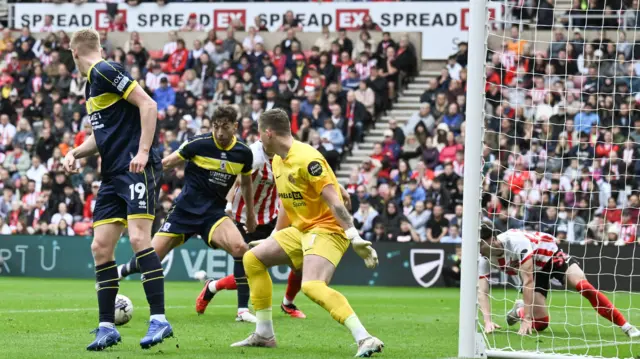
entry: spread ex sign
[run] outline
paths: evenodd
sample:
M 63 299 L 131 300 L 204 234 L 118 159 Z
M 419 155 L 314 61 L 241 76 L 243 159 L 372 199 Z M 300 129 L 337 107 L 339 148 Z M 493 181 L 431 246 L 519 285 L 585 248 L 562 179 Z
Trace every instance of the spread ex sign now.
M 214 10 L 214 30 L 226 30 L 233 22 L 237 20 L 242 24 L 246 24 L 246 10 L 219 9 Z

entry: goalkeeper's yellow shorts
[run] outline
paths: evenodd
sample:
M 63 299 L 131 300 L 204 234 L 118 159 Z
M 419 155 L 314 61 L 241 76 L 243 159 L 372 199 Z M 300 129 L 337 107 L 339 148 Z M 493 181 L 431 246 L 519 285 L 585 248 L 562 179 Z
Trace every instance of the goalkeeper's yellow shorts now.
M 275 233 L 273 237 L 279 244 L 287 254 L 296 270 L 301 270 L 304 256 L 309 255 L 318 255 L 330 261 L 336 268 L 349 246 L 349 241 L 344 235 L 331 233 L 317 232 L 312 231 L 303 233 L 294 227 L 289 227 Z

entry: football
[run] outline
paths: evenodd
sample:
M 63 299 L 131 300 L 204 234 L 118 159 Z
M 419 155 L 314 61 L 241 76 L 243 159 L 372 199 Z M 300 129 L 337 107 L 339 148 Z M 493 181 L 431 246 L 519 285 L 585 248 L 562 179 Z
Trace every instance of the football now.
M 207 274 L 206 271 L 201 270 L 194 273 L 194 279 L 195 279 L 203 283 L 205 282 L 207 278 Z
M 133 305 L 130 299 L 124 295 L 118 294 L 116 298 L 115 305 L 115 325 L 123 325 L 127 323 L 131 320 L 133 313 Z

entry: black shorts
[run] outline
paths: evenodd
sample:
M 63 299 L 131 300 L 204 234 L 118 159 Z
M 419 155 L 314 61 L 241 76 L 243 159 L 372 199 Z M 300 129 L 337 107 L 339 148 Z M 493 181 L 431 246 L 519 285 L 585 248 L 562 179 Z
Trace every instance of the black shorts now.
M 174 204 L 170 210 L 163 224 L 157 234 L 169 237 L 180 238 L 183 243 L 195 235 L 200 235 L 201 239 L 211 248 L 216 248 L 211 241 L 212 235 L 215 229 L 226 219 L 230 219 L 226 214 L 223 208 L 209 211 L 208 213 L 197 215 L 181 209 L 179 205 Z
M 569 267 L 574 263 L 579 265 L 579 262 L 573 257 L 562 252 L 562 250 L 558 250 L 541 271 L 534 273 L 535 292 L 541 293 L 546 299 L 550 286 L 551 279 L 555 279 L 564 285 L 565 283 L 565 274 Z
M 162 168 L 161 164 L 153 165 L 149 163 L 142 173 L 133 173 L 128 171 L 105 179 L 101 184 L 97 196 L 93 214 L 93 227 L 111 223 L 122 223 L 126 225 L 128 220 L 142 218 L 153 220 L 155 216 L 156 205 L 159 194 L 159 185 L 162 175 Z
M 265 239 L 269 237 L 275 228 L 275 221 L 267 224 L 262 225 L 258 225 L 253 233 L 247 233 L 244 228 L 244 224 L 237 222 L 236 221 L 236 225 L 243 237 L 245 242 L 248 243 L 252 241 Z

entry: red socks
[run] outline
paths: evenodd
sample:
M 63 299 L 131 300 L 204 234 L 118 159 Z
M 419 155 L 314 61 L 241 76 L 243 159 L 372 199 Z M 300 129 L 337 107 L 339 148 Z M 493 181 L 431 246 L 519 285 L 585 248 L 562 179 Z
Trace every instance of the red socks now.
M 296 296 L 301 288 L 301 284 L 302 278 L 296 275 L 295 271 L 291 270 L 288 279 L 286 291 L 285 293 L 285 297 L 289 302 L 293 302 Z
M 616 307 L 611 303 L 607 297 L 596 289 L 586 280 L 582 280 L 576 285 L 576 289 L 581 295 L 587 299 L 598 313 L 601 316 L 619 326 L 626 324 L 626 320 Z
M 545 316 L 545 317 L 538 318 L 534 318 L 532 324 L 533 329 L 537 331 L 542 331 L 546 329 L 548 327 L 549 323 L 549 316 Z M 520 308 L 517 312 L 518 315 L 521 319 L 524 318 L 524 308 Z
M 288 280 L 287 286 L 285 294 L 285 298 L 291 302 L 292 302 L 301 289 L 301 284 L 302 278 L 297 276 L 295 272 L 291 271 L 289 275 Z M 236 290 L 237 288 L 236 282 L 233 274 L 227 276 L 216 281 L 215 284 L 216 291 L 225 290 Z
M 216 291 L 223 290 L 236 290 L 237 288 L 236 282 L 233 274 L 227 276 L 216 281 L 215 286 L 216 287 Z
M 549 316 L 545 316 L 545 317 L 538 318 L 534 318 L 533 320 L 532 327 L 537 331 L 542 331 L 546 329 L 548 327 L 549 323 Z

